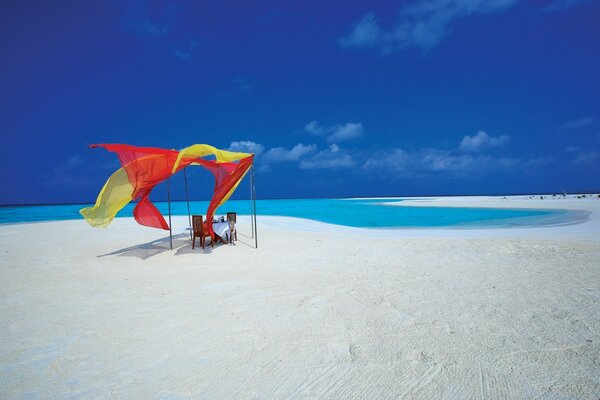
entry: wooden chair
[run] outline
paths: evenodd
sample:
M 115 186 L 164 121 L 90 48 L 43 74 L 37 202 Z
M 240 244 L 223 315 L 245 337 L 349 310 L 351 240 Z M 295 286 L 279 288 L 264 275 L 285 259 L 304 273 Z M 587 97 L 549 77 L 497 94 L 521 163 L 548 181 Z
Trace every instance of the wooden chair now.
M 237 216 L 236 212 L 227 212 L 227 221 L 233 221 L 234 225 L 234 228 L 232 232 L 230 224 L 230 233 L 231 239 L 235 239 L 237 242 L 237 229 L 235 226 L 237 218 Z
M 192 218 L 193 231 L 192 246 L 193 250 L 195 247 L 195 242 L 196 238 L 200 238 L 200 243 L 202 248 L 205 248 L 205 237 L 211 237 L 204 223 L 203 224 L 203 219 L 202 215 L 193 215 Z M 214 247 L 214 242 L 211 238 L 211 247 Z

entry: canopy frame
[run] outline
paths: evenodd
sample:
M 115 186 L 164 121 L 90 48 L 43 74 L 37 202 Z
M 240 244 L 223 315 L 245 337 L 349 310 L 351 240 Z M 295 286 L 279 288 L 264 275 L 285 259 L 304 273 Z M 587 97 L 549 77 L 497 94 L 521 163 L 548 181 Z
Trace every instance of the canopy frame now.
M 251 167 L 250 186 L 251 191 L 250 195 L 251 207 L 251 238 L 254 238 L 255 246 L 256 250 L 258 248 L 256 216 L 256 202 L 255 179 L 254 162 Z M 188 183 L 186 168 L 183 169 L 184 173 L 184 177 L 188 218 L 191 239 L 193 240 L 193 228 L 191 225 L 191 218 Z M 170 250 L 173 250 L 172 237 L 171 208 L 170 185 L 170 177 L 167 181 L 168 206 L 169 214 L 169 224 L 170 246 Z
M 184 169 L 188 222 L 191 226 L 191 213 L 189 201 L 189 192 L 186 167 L 190 165 L 199 165 L 211 171 L 215 177 L 215 188 L 206 213 L 206 219 L 211 221 L 217 209 L 225 203 L 233 193 L 246 173 L 254 167 L 254 154 L 222 150 L 206 144 L 196 144 L 180 150 L 133 146 L 125 144 L 92 144 L 91 148 L 101 147 L 118 155 L 121 167 L 110 176 L 102 188 L 93 206 L 82 208 L 79 212 L 92 227 L 107 227 L 125 205 L 131 201 L 138 201 L 133 210 L 134 219 L 141 225 L 169 231 L 170 248 L 173 249 L 172 238 L 172 219 L 170 178 L 178 171 Z M 167 179 L 168 222 L 148 197 L 155 186 Z M 252 218 L 253 224 L 253 236 L 256 236 L 256 211 L 254 205 Z M 214 240 L 213 226 L 208 224 L 208 232 Z M 205 156 L 214 156 L 216 159 L 206 159 Z

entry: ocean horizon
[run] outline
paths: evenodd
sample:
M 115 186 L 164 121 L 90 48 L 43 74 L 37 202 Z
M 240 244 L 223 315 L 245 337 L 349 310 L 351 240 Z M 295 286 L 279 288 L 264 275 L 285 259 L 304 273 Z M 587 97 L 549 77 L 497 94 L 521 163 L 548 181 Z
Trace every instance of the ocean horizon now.
M 582 212 L 566 210 L 542 209 L 450 207 L 400 206 L 394 203 L 422 198 L 430 198 L 431 196 L 405 197 L 324 198 L 286 199 L 262 199 L 256 201 L 257 215 L 302 218 L 337 225 L 360 228 L 489 228 L 516 227 L 534 227 L 573 224 L 583 221 L 585 217 Z M 5 224 L 68 220 L 85 219 L 78 213 L 81 208 L 92 205 L 91 203 L 72 203 L 68 204 L 24 205 L 10 205 L 0 206 L 0 224 Z M 241 215 L 250 215 L 252 211 L 252 202 L 247 200 L 231 200 L 217 210 L 216 216 L 231 211 Z M 176 216 L 188 215 L 188 205 L 186 201 L 171 201 L 171 215 Z M 209 202 L 210 201 L 189 201 L 191 215 L 205 215 Z M 117 218 L 125 218 L 132 217 L 135 203 L 130 203 L 117 214 Z M 153 202 L 167 219 L 169 212 L 169 203 L 164 201 Z

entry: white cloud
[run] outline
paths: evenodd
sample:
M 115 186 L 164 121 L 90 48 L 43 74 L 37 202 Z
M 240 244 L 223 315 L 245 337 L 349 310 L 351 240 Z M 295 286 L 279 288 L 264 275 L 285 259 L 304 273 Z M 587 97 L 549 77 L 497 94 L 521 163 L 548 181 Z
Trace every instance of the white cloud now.
M 422 168 L 427 171 L 440 172 L 444 172 L 448 171 L 453 172 L 470 169 L 477 161 L 485 160 L 486 162 L 488 157 L 482 156 L 478 158 L 475 156 L 460 154 L 462 155 L 457 155 L 445 150 L 432 149 L 428 149 L 421 153 L 419 162 Z
M 384 36 L 373 13 L 368 13 L 354 25 L 352 31 L 347 36 L 339 38 L 338 42 L 341 47 L 372 47 L 380 43 Z
M 268 163 L 282 162 L 289 161 L 297 161 L 303 156 L 310 153 L 315 151 L 318 147 L 314 144 L 305 145 L 300 143 L 289 150 L 283 147 L 278 147 L 272 148 L 267 151 L 262 158 L 263 162 Z
M 317 150 L 317 146 L 314 144 L 305 145 L 301 143 L 297 144 L 290 149 L 282 147 L 277 147 L 271 148 L 265 151 L 265 147 L 261 144 L 251 141 L 233 141 L 227 149 L 231 151 L 253 153 L 256 157 L 258 171 L 266 172 L 270 170 L 270 165 L 275 163 L 300 161 L 304 157 Z
M 589 117 L 585 117 L 580 119 L 567 121 L 558 128 L 560 130 L 571 130 L 580 129 L 588 126 L 592 124 L 595 120 L 595 118 Z
M 260 144 L 256 143 L 252 141 L 232 141 L 228 149 L 228 150 L 236 152 L 241 152 L 252 153 L 258 156 L 258 155 L 262 154 L 264 150 L 264 146 Z
M 363 125 L 360 123 L 353 123 L 349 122 L 343 125 L 338 125 L 334 127 L 331 134 L 327 138 L 328 143 L 347 141 L 355 139 L 361 137 L 363 133 Z
M 454 20 L 478 14 L 489 14 L 502 11 L 515 4 L 519 0 L 418 0 L 407 5 L 401 10 L 399 20 L 388 31 L 381 28 L 373 13 L 368 13 L 357 23 L 353 27 L 349 34 L 343 37 L 339 38 L 338 42 L 341 47 L 377 47 L 384 53 L 400 50 L 407 47 L 414 46 L 426 49 L 434 47 L 451 32 L 450 27 Z
M 332 169 L 349 168 L 355 166 L 356 163 L 350 154 L 340 149 L 338 145 L 332 144 L 326 149 L 320 151 L 309 158 L 305 159 L 300 162 L 300 168 L 309 170 L 320 169 Z
M 399 177 L 423 177 L 434 174 L 441 174 L 449 176 L 468 176 L 479 175 L 489 172 L 512 169 L 521 164 L 519 160 L 508 158 L 498 158 L 485 155 L 461 154 L 448 150 L 434 149 L 422 149 L 411 153 L 399 148 L 394 148 L 381 152 L 376 152 L 366 159 L 362 166 L 365 171 L 377 170 L 383 172 L 388 172 Z
M 362 168 L 366 170 L 379 169 L 390 170 L 396 172 L 401 172 L 406 171 L 412 157 L 404 150 L 397 148 L 393 148 L 388 151 L 375 153 L 365 161 Z
M 300 168 L 310 170 L 315 169 L 332 169 L 347 168 L 352 167 L 356 164 L 350 155 L 342 155 L 338 157 L 332 157 L 325 151 L 321 151 L 316 156 L 309 160 L 303 160 L 300 164 Z
M 321 135 L 325 133 L 325 128 L 321 126 L 320 126 L 318 122 L 313 120 L 305 125 L 304 130 L 306 132 L 310 134 L 317 135 Z
M 498 137 L 494 137 L 489 135 L 484 131 L 479 131 L 476 135 L 470 136 L 467 135 L 462 138 L 459 149 L 464 152 L 471 152 L 476 153 L 490 148 L 503 146 L 509 142 L 510 140 L 509 136 L 503 135 Z
M 348 122 L 344 124 L 337 124 L 330 126 L 322 126 L 316 121 L 311 121 L 305 125 L 304 130 L 306 132 L 313 135 L 327 135 L 327 142 L 331 143 L 338 142 L 348 141 L 356 139 L 362 136 L 364 129 L 362 123 Z

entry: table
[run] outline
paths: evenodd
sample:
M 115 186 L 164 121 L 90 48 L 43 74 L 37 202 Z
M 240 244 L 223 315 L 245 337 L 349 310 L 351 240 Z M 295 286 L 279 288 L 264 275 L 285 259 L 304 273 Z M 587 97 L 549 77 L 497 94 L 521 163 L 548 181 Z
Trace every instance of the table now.
M 226 222 L 221 222 L 213 223 L 213 230 L 216 236 L 217 235 L 224 243 L 226 238 L 228 241 L 230 238 L 230 233 L 229 224 L 226 220 Z M 185 229 L 189 231 L 190 231 L 190 236 L 191 234 L 192 228 L 189 227 Z
M 229 239 L 229 223 L 227 222 L 216 222 L 218 223 L 213 223 L 213 230 L 216 235 L 217 235 L 224 241 Z

